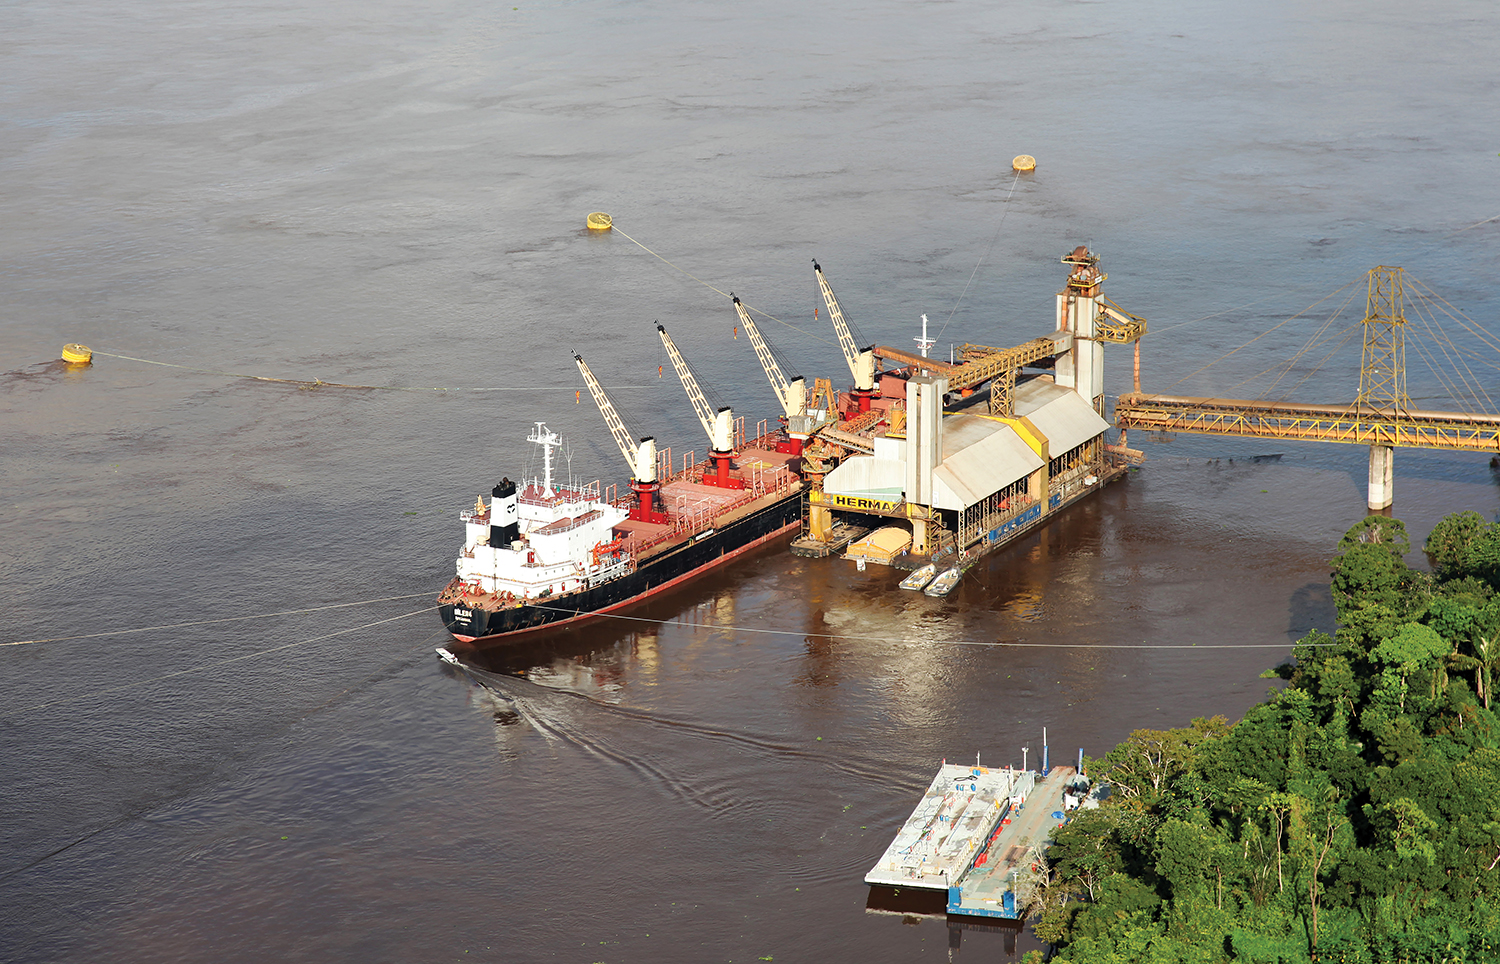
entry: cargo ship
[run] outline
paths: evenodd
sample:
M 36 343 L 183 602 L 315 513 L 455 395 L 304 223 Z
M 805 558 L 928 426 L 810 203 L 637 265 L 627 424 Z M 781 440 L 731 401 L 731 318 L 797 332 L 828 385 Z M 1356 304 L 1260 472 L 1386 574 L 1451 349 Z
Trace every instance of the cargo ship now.
M 570 625 L 620 610 L 732 559 L 800 526 L 801 479 L 791 466 L 794 456 L 776 451 L 776 433 L 747 442 L 724 472 L 729 485 L 722 485 L 712 458 L 623 498 L 610 498 L 597 481 L 584 485 L 559 484 L 552 478 L 552 453 L 562 439 L 538 421 L 528 440 L 543 448 L 544 475 L 520 482 L 504 479 L 461 515 L 467 532 L 454 577 L 437 597 L 440 615 L 450 633 L 461 643 L 487 644 L 512 634 Z
M 659 333 L 710 440 L 709 456 L 701 462 L 689 455 L 675 474 L 670 449 L 658 452 L 654 437 L 633 435 L 581 356 L 573 357 L 632 473 L 629 493 L 621 497 L 616 486 L 560 484 L 553 478 L 553 453 L 563 440 L 539 421 L 527 440 L 541 447 L 543 475 L 517 483 L 505 478 L 461 516 L 467 531 L 454 576 L 437 598 L 439 614 L 456 641 L 481 646 L 502 642 L 515 635 L 576 624 L 622 610 L 790 532 L 801 525 L 800 441 L 763 421 L 758 435 L 748 440 L 729 407 L 711 407 L 697 377 L 660 324 Z

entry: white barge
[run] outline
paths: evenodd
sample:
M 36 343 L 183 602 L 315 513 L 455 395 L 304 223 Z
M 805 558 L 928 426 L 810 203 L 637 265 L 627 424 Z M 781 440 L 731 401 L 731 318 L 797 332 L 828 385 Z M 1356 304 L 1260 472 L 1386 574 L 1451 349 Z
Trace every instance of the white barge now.
M 1059 766 L 1041 771 L 948 764 L 944 763 L 908 820 L 864 880 L 874 886 L 933 890 L 945 893 L 947 915 L 1019 919 L 1025 916 L 1031 892 L 1047 872 L 1044 855 L 1053 831 L 1066 822 L 1069 811 L 1097 806 L 1100 794 L 1075 767 Z
M 946 890 L 960 879 L 976 859 L 976 850 L 1035 783 L 1035 772 L 1029 771 L 945 763 L 892 843 L 864 879 L 867 884 Z

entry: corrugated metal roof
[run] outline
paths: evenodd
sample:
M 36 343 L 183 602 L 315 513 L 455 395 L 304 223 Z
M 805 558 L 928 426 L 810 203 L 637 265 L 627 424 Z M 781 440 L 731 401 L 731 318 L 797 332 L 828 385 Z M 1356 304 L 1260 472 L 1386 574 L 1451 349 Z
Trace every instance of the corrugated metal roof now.
M 1034 379 L 1017 386 L 1015 394 L 1014 414 L 1029 419 L 1048 439 L 1050 455 L 1055 458 L 1096 437 L 1108 429 L 1108 423 L 1096 413 L 1090 404 L 1075 392 L 1045 379 Z
M 933 506 L 958 511 L 1029 475 L 1045 463 L 1012 427 L 994 419 L 962 414 L 944 416 L 941 462 L 934 470 Z M 1109 426 L 1080 395 L 1047 379 L 1032 379 L 1016 387 L 1015 414 L 1027 418 L 1048 440 L 1048 452 L 1054 458 L 1103 433 Z M 829 494 L 896 498 L 905 488 L 905 462 L 893 459 L 858 456 L 847 459 L 826 477 L 824 488 Z
M 944 419 L 943 461 L 934 471 L 934 489 L 933 504 L 938 508 L 960 510 L 1028 475 L 1045 464 L 1009 425 L 975 416 L 953 415 Z

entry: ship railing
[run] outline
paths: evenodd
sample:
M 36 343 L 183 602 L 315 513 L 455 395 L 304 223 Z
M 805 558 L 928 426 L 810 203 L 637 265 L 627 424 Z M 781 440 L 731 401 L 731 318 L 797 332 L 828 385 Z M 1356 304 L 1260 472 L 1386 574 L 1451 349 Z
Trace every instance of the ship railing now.
M 747 496 L 739 501 L 751 501 L 768 493 L 781 492 L 791 487 L 798 480 L 785 465 L 757 465 L 746 481 Z M 715 467 L 706 462 L 697 463 L 690 461 L 695 454 L 690 452 L 685 456 L 682 471 L 658 478 L 659 484 L 681 477 L 700 477 L 705 473 L 711 473 Z M 607 504 L 628 510 L 636 504 L 634 495 L 615 497 L 612 486 Z M 749 446 L 774 451 L 774 433 L 770 433 L 752 441 Z
M 538 506 L 551 506 L 561 502 L 574 502 L 603 501 L 601 497 L 601 483 L 597 479 L 581 485 L 572 486 L 562 485 L 554 485 L 554 494 L 551 498 L 529 494 L 534 490 L 540 491 L 543 487 L 540 479 L 532 479 L 523 486 L 518 486 L 517 503 Z
M 775 452 L 778 443 L 783 437 L 781 426 L 773 424 L 772 420 L 762 419 L 757 424 L 755 437 L 741 441 L 740 448 L 752 448 Z
M 1037 502 L 1023 489 L 1017 492 L 1017 486 L 1013 485 L 989 496 L 981 502 L 961 512 L 959 539 L 960 546 L 967 547 L 982 539 L 990 532 L 1004 526 L 1023 514 Z M 1026 480 L 1022 479 L 1017 485 L 1024 486 Z
M 633 573 L 636 568 L 636 560 L 633 555 L 622 554 L 618 559 L 585 573 L 585 584 L 590 587 L 614 580 Z
M 704 502 L 688 507 L 685 497 L 679 499 L 672 513 L 673 522 L 670 528 L 648 539 L 634 544 L 631 550 L 636 554 L 655 546 L 683 536 L 691 536 L 713 527 L 717 519 L 736 509 L 750 504 L 768 494 L 783 492 L 790 488 L 797 480 L 785 466 L 758 466 L 749 479 L 742 495 L 728 502 Z
M 490 515 L 488 510 L 482 513 L 476 512 L 472 507 L 461 510 L 460 515 L 461 521 L 467 523 L 484 524 L 488 524 Z
M 526 534 L 534 534 L 542 529 L 547 530 L 546 535 L 569 532 L 595 521 L 603 514 L 598 509 L 591 509 L 569 520 L 569 525 L 558 525 L 562 520 L 541 527 Z
M 634 543 L 631 547 L 633 555 L 637 557 L 645 550 L 686 535 L 692 535 L 709 528 L 712 518 L 707 507 L 700 506 L 690 509 L 684 506 L 672 513 L 672 526 L 649 539 Z

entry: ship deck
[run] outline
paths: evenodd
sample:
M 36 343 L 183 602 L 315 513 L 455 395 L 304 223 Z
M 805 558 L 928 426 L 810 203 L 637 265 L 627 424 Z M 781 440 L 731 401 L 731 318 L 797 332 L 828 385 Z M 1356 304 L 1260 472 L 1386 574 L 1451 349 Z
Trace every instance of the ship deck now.
M 1024 871 L 1034 849 L 1045 850 L 1053 830 L 1065 822 L 1064 789 L 1077 772 L 1073 767 L 1058 766 L 1052 768 L 1027 796 L 1023 806 L 1013 809 L 976 859 L 974 864 L 949 891 L 948 913 L 1016 919 L 1025 908 L 1018 908 L 1014 895 L 1018 872 Z
M 865 883 L 946 891 L 958 881 L 977 856 L 977 850 L 1004 817 L 1013 794 L 1026 792 L 1028 771 L 944 763 L 907 821 L 875 866 L 865 877 Z
M 638 558 L 645 559 L 675 546 L 700 533 L 727 523 L 782 494 L 789 497 L 800 491 L 798 480 L 791 470 L 800 457 L 753 445 L 742 448 L 730 476 L 747 485 L 742 489 L 722 488 L 697 481 L 710 467 L 702 461 L 661 483 L 658 498 L 670 517 L 670 522 L 660 524 L 628 519 L 616 524 L 613 531 Z

